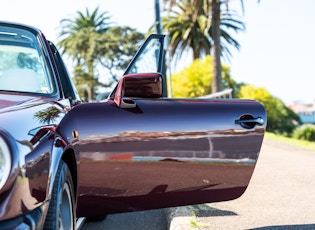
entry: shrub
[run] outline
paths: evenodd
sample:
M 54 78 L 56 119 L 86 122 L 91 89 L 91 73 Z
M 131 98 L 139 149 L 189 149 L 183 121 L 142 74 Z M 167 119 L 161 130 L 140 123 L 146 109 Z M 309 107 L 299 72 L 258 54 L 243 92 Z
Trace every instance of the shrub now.
M 267 114 L 267 131 L 286 136 L 291 136 L 297 125 L 301 124 L 300 119 L 296 113 L 290 109 L 279 99 L 270 94 L 265 88 L 258 88 L 251 85 L 243 85 L 240 89 L 239 94 L 239 98 L 249 99 L 253 99 L 258 101 L 263 104 L 266 110 Z
M 315 125 L 311 124 L 306 124 L 308 125 L 304 125 L 297 128 L 295 130 L 293 133 L 293 137 L 297 139 L 309 141 L 315 142 Z
M 172 91 L 173 97 L 178 98 L 192 98 L 206 95 L 211 93 L 211 87 L 213 74 L 213 70 L 212 57 L 208 55 L 202 60 L 198 59 L 193 61 L 189 66 L 184 69 L 179 73 L 172 74 Z M 231 78 L 230 74 L 230 70 L 228 66 L 222 65 L 222 79 L 223 89 L 233 88 L 233 91 L 237 90 L 238 84 Z

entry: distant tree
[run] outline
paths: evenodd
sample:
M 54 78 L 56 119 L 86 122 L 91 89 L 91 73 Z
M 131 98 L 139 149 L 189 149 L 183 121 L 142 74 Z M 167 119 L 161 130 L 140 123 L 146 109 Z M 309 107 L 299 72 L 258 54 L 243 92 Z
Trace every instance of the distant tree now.
M 193 60 L 197 59 L 202 57 L 202 54 L 210 54 L 211 44 L 208 31 L 209 30 L 208 23 L 208 19 L 203 10 L 201 5 L 196 5 L 197 2 L 190 1 L 186 1 L 175 4 L 177 7 L 173 9 L 168 17 L 163 17 L 162 20 L 163 31 L 169 33 L 170 37 L 170 44 L 171 56 L 175 56 L 177 59 L 181 57 L 183 52 L 192 49 Z
M 213 47 L 213 41 L 211 37 L 212 30 L 211 23 L 211 14 L 209 17 L 210 6 L 206 1 L 194 0 L 181 0 L 173 7 L 171 12 L 166 16 L 162 18 L 163 22 L 163 31 L 169 33 L 170 39 L 171 55 L 176 57 L 177 59 L 181 57 L 182 53 L 188 50 L 192 49 L 193 58 L 194 60 L 210 54 Z M 227 32 L 232 30 L 237 32 L 245 29 L 244 23 L 239 20 L 239 16 L 235 12 L 223 12 L 221 16 L 222 17 L 220 27 L 220 46 L 223 51 L 222 54 L 227 58 L 229 58 L 231 54 L 229 46 L 239 49 L 241 45 Z
M 245 85 L 241 87 L 239 94 L 239 98 L 246 99 L 253 99 L 259 101 L 265 107 L 267 114 L 267 131 L 276 133 L 288 136 L 291 136 L 293 132 L 297 125 L 301 123 L 299 116 L 285 105 L 281 100 L 271 95 L 266 89 L 262 88 L 258 88 L 251 85 Z
M 213 92 L 217 92 L 222 90 L 221 80 L 222 76 L 221 62 L 222 50 L 222 44 L 220 39 L 222 35 L 220 28 L 222 23 L 222 12 L 225 10 L 228 16 L 230 11 L 229 8 L 229 4 L 230 0 L 211 0 L 211 26 L 212 30 L 211 32 L 211 36 L 213 43 L 212 50 L 213 60 L 214 76 L 212 84 L 212 90 Z M 244 7 L 243 0 L 240 0 L 240 1 L 242 7 L 243 12 L 244 11 Z M 222 2 L 224 6 L 225 4 L 225 9 L 222 9 Z M 260 0 L 257 1 L 260 2 Z
M 140 46 L 144 38 L 144 35 L 135 29 L 128 27 L 116 27 L 118 26 L 109 28 L 106 34 L 102 35 L 98 43 L 98 61 L 102 66 L 108 70 L 111 76 L 114 84 L 116 83 L 124 70 L 125 70 Z
M 87 100 L 92 100 L 94 97 L 94 89 L 99 83 L 95 71 L 95 58 L 97 55 L 97 41 L 100 35 L 106 33 L 110 27 L 111 23 L 109 20 L 108 12 L 99 12 L 98 6 L 91 14 L 87 8 L 86 9 L 85 14 L 81 12 L 77 11 L 77 16 L 73 19 L 61 19 L 61 31 L 59 35 L 60 40 L 57 45 L 61 48 L 62 54 L 67 53 L 75 63 L 74 80 L 75 84 L 78 86 L 80 95 L 82 96 L 82 94 L 87 97 Z
M 176 73 L 172 75 L 173 95 L 175 97 L 187 98 L 195 97 L 204 96 L 211 93 L 211 87 L 209 87 L 209 83 L 213 76 L 213 70 L 214 69 L 210 68 L 213 61 L 211 56 L 208 55 L 204 60 L 196 60 L 192 62 L 190 66 L 181 71 L 180 73 Z M 230 69 L 226 65 L 222 66 L 223 72 L 223 84 L 225 88 L 231 88 L 233 89 L 238 88 L 238 84 L 232 79 L 230 75 Z
M 121 73 L 125 69 L 136 52 L 145 35 L 129 27 L 125 27 L 113 26 L 109 16 L 107 16 L 108 12 L 99 12 L 98 6 L 91 14 L 87 8 L 84 14 L 78 11 L 77 16 L 73 19 L 65 19 L 61 20 L 61 31 L 59 35 L 60 41 L 58 44 L 63 54 L 67 54 L 74 62 L 74 81 L 81 97 L 89 101 L 95 98 L 94 91 L 97 86 L 109 87 L 118 81 Z M 104 67 L 109 73 L 107 78 L 108 82 L 104 83 L 99 80 L 104 75 Z
M 184 17 L 183 22 L 178 21 L 173 23 L 179 28 L 181 24 L 183 25 L 191 25 L 189 30 L 186 26 L 184 26 L 184 32 L 182 38 L 185 41 L 183 38 L 194 37 L 190 34 L 196 31 L 190 28 L 194 28 L 193 24 L 200 26 L 208 40 L 211 44 L 206 47 L 207 43 L 203 43 L 203 39 L 199 39 L 202 37 L 195 36 L 194 47 L 200 46 L 201 48 L 205 47 L 211 49 L 211 54 L 213 57 L 213 66 L 214 76 L 212 80 L 212 92 L 217 92 L 222 90 L 222 80 L 221 57 L 225 51 L 230 55 L 229 49 L 223 48 L 224 40 L 229 44 L 239 49 L 239 45 L 237 41 L 231 37 L 227 31 L 231 29 L 237 32 L 245 29 L 245 25 L 240 21 L 235 18 L 236 14 L 231 12 L 228 6 L 229 0 L 178 0 L 180 1 L 172 0 L 163 0 L 163 3 L 167 12 L 167 18 L 171 18 L 171 13 L 177 7 L 182 9 Z M 174 30 L 176 32 L 172 35 L 170 31 L 171 39 L 171 43 L 172 45 L 172 40 L 175 41 L 174 37 L 181 38 L 180 34 Z M 221 9 L 221 3 L 225 3 L 225 9 Z M 181 43 L 177 42 L 173 43 L 180 48 Z M 180 7 L 183 5 L 190 5 L 190 7 Z M 201 41 L 203 45 L 199 45 L 197 41 Z M 241 0 L 242 7 L 243 9 L 243 1 Z M 170 27 L 169 25 L 165 25 L 165 27 Z M 224 27 L 228 30 L 223 30 Z M 184 42 L 184 47 L 187 46 Z M 198 47 L 195 51 L 198 52 Z M 167 22 L 169 19 L 165 19 Z

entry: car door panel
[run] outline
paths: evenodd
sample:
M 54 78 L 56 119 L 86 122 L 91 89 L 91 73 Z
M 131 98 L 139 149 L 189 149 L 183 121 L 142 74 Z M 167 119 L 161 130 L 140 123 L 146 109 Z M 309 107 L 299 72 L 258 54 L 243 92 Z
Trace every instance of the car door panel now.
M 69 114 L 76 123 L 79 137 L 80 161 L 80 174 L 78 203 L 80 208 L 77 213 L 81 216 L 92 216 L 107 213 L 125 212 L 192 204 L 222 201 L 237 198 L 245 191 L 254 169 L 263 139 L 266 122 L 249 127 L 245 128 L 236 121 L 245 115 L 266 120 L 266 115 L 263 106 L 257 102 L 246 100 L 216 100 L 194 99 L 145 99 L 136 101 L 136 108 L 126 109 L 118 108 L 111 99 L 103 103 L 91 103 L 77 106 Z M 85 111 L 90 111 L 88 116 Z

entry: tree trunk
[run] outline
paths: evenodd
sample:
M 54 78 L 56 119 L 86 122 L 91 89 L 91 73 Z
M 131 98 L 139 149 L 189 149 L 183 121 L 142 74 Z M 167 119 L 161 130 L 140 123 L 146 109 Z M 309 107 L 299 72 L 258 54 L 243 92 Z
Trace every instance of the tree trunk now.
M 96 85 L 95 82 L 95 78 L 94 74 L 95 74 L 94 68 L 93 61 L 88 61 L 88 72 L 89 70 L 88 74 L 90 81 L 89 79 L 88 88 L 88 101 L 90 102 L 94 100 L 95 98 L 94 93 L 94 89 Z
M 221 54 L 220 33 L 220 22 L 221 24 L 220 17 L 220 0 L 212 0 L 211 2 L 212 10 L 211 8 L 212 14 L 212 18 L 211 25 L 212 31 L 211 35 L 213 42 L 212 52 L 213 60 L 213 70 L 212 89 L 212 93 L 218 92 L 222 90 L 222 75 L 221 58 Z

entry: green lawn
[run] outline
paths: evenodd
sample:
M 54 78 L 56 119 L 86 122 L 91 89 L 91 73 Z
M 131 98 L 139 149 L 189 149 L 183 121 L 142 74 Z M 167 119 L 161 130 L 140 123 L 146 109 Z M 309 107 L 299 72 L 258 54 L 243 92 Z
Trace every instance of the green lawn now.
M 270 139 L 279 141 L 290 144 L 296 146 L 302 147 L 309 150 L 315 151 L 315 142 L 312 142 L 300 140 L 295 139 L 282 136 L 267 132 L 265 133 L 265 137 Z

